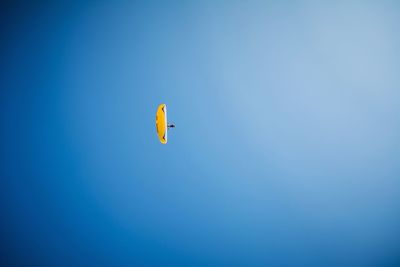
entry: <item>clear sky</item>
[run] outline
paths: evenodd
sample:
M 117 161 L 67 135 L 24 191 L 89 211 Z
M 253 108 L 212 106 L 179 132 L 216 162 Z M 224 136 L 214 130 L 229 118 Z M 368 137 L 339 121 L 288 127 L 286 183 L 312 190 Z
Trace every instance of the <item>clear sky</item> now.
M 0 153 L 1 262 L 5 265 L 25 264 L 44 266 L 398 266 L 400 262 L 400 6 L 396 1 L 171 1 L 123 1 L 62 3 L 49 4 L 8 5 L 1 8 L 0 33 L 0 112 L 1 118 Z M 169 144 L 160 145 L 155 130 L 155 111 L 160 103 L 167 103 L 169 119 L 178 126 L 169 132 Z

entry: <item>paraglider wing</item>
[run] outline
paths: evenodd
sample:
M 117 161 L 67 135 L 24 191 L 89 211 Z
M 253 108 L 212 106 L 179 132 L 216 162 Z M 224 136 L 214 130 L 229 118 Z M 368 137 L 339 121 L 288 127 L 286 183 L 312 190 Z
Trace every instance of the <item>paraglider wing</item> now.
M 156 127 L 157 133 L 159 140 L 162 144 L 166 144 L 167 142 L 167 131 L 168 127 L 167 120 L 167 108 L 165 104 L 160 104 L 157 110 L 156 117 Z

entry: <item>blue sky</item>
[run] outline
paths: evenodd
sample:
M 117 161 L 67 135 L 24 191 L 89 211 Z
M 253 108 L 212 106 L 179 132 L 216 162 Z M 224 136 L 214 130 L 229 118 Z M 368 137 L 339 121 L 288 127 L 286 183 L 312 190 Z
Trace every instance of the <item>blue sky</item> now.
M 1 24 L 0 64 L 1 70 L 1 223 L 2 261 L 8 265 L 23 264 L 50 266 L 393 266 L 399 265 L 400 231 L 400 104 L 400 37 L 398 33 L 400 6 L 394 1 L 339 1 L 328 3 L 309 1 L 264 1 L 144 2 L 140 3 L 112 2 L 93 3 L 84 1 L 75 3 L 35 4 L 24 6 L 4 6 Z M 155 110 L 160 103 L 167 103 L 169 119 L 178 126 L 169 133 L 169 143 L 165 146 L 158 143 L 155 127 Z

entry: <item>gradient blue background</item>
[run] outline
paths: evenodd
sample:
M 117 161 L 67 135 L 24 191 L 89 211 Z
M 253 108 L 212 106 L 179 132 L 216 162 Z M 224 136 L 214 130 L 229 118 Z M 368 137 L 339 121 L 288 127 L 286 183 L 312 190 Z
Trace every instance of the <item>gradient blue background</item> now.
M 27 264 L 41 266 L 400 266 L 400 5 L 395 1 L 335 1 L 328 3 L 309 1 L 205 1 L 88 2 L 60 3 L 50 4 L 3 4 L 1 11 L 0 69 L 1 160 L 0 229 L 2 266 Z M 161 102 L 169 106 L 169 118 L 178 126 L 170 133 L 168 146 L 159 144 L 155 131 L 155 110 Z

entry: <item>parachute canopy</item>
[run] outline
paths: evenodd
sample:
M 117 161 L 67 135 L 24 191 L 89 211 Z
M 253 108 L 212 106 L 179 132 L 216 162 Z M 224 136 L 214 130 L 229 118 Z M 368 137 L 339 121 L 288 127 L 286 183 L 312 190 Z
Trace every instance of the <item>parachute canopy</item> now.
M 161 104 L 158 108 L 156 114 L 156 127 L 157 133 L 159 140 L 162 144 L 166 144 L 167 142 L 167 133 L 168 129 L 167 116 L 167 108 L 165 104 Z

